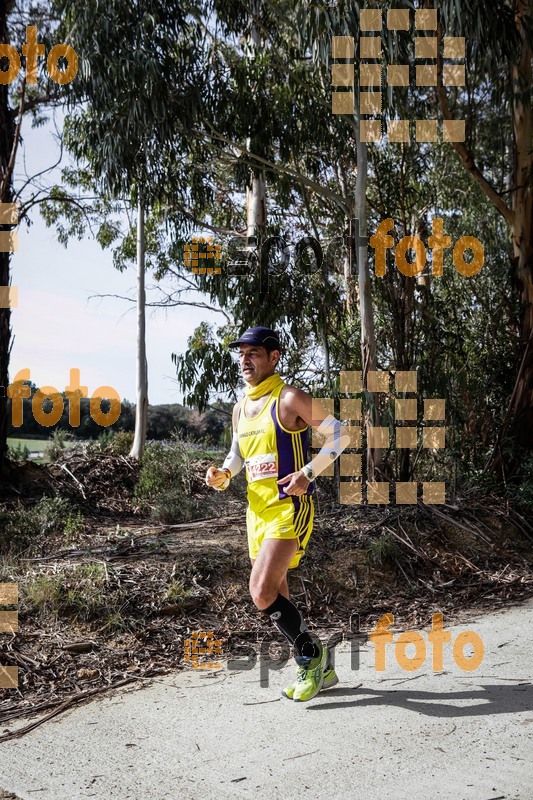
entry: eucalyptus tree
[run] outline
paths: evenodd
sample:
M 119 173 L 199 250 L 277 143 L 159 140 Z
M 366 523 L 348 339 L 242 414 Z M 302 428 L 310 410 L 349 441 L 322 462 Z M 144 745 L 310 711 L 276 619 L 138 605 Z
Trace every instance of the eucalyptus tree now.
M 499 440 L 508 428 L 515 444 L 533 447 L 533 252 L 532 159 L 531 72 L 533 24 L 531 0 L 497 0 L 489 4 L 480 0 L 441 0 L 436 4 L 424 0 L 409 4 L 412 10 L 438 6 L 438 40 L 444 35 L 466 37 L 466 87 L 447 88 L 442 81 L 442 54 L 438 52 L 438 88 L 423 90 L 409 86 L 409 97 L 403 96 L 401 90 L 389 88 L 383 95 L 385 120 L 391 117 L 414 119 L 441 116 L 445 119 L 466 119 L 466 140 L 444 145 L 456 152 L 463 166 L 507 223 L 512 247 L 512 284 L 507 284 L 507 293 L 517 292 L 521 306 L 515 375 L 508 408 L 502 423 Z M 351 35 L 358 42 L 360 3 L 340 0 L 335 6 L 323 3 L 300 7 L 299 27 L 307 41 L 314 42 L 316 57 L 327 62 L 332 35 Z M 381 64 L 408 63 L 412 59 L 404 45 L 411 39 L 384 26 L 382 36 L 383 47 Z M 425 287 L 419 299 L 423 306 L 429 294 L 431 284 L 429 277 L 423 276 L 417 280 L 410 278 L 398 282 L 411 309 L 415 309 L 414 294 L 416 282 Z M 369 146 L 372 160 L 388 147 L 402 160 L 408 147 L 381 143 Z M 385 21 L 388 9 L 397 7 L 395 2 L 369 2 L 363 7 L 379 9 Z M 494 448 L 500 473 L 503 467 L 498 448 Z M 515 448 L 514 467 L 520 461 L 519 448 Z M 421 146 L 430 160 L 432 147 Z M 424 117 L 418 112 L 425 107 Z
M 258 320 L 280 327 L 299 354 L 302 363 L 286 365 L 294 375 L 303 376 L 302 364 L 308 362 L 307 374 L 319 386 L 321 370 L 325 372 L 327 382 L 333 381 L 332 342 L 344 319 L 343 284 L 329 262 L 318 253 L 318 241 L 330 235 L 342 241 L 352 200 L 339 184 L 338 173 L 344 171 L 347 184 L 352 180 L 351 168 L 342 163 L 346 141 L 354 133 L 345 120 L 332 116 L 324 91 L 325 72 L 317 70 L 298 45 L 294 2 L 247 4 L 231 2 L 215 2 L 209 62 L 212 72 L 200 133 L 211 143 L 210 163 L 218 163 L 216 201 L 203 219 L 213 228 L 236 230 L 230 249 L 244 251 L 249 220 L 244 225 L 242 197 L 249 184 L 249 174 L 265 175 L 268 192 L 268 227 L 256 250 L 229 257 L 243 259 L 242 274 L 198 277 L 198 286 L 228 312 L 236 327 L 252 324 Z M 224 341 L 232 334 L 226 329 L 208 337 L 205 325 L 192 338 L 186 355 L 174 357 L 178 365 L 178 378 L 191 403 L 206 403 L 210 390 L 223 391 L 224 369 L 231 390 L 230 372 L 223 355 Z M 262 46 L 249 47 L 251 13 Z M 202 361 L 216 347 L 219 357 Z M 357 363 L 341 364 L 341 368 L 357 368 Z

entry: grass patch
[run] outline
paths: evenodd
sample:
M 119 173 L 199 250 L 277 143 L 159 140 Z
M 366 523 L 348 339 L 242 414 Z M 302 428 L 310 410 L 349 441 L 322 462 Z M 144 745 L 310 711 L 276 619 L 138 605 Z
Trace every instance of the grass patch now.
M 9 447 L 26 446 L 31 451 L 38 451 L 42 452 L 45 448 L 48 441 L 48 439 L 36 439 L 17 437 L 8 437 L 7 442 Z
M 80 533 L 84 526 L 82 515 L 67 498 L 57 497 L 43 497 L 34 506 L 26 507 L 21 504 L 12 510 L 6 511 L 0 510 L 0 550 L 4 553 L 19 554 L 23 552 L 33 544 L 38 536 L 60 533 L 64 533 L 66 544 Z
M 121 612 L 128 600 L 125 589 L 117 586 L 103 563 L 79 564 L 57 573 L 38 574 L 25 583 L 21 591 L 21 609 L 27 614 L 34 616 L 43 616 L 52 617 L 56 620 L 61 618 L 77 622 L 103 622 L 103 628 L 125 629 L 130 626 Z
M 379 565 L 386 562 L 391 563 L 395 561 L 400 553 L 400 549 L 397 543 L 389 533 L 383 533 L 378 538 L 372 539 L 367 543 L 366 548 L 372 562 Z
M 186 600 L 194 594 L 194 591 L 188 587 L 180 580 L 175 579 L 170 582 L 165 595 L 165 599 L 173 603 L 178 604 L 182 601 Z
M 20 604 L 21 610 L 35 611 L 42 615 L 47 616 L 52 615 L 56 616 L 60 605 L 63 585 L 63 576 L 60 574 L 43 574 L 35 576 L 34 580 L 25 584 L 22 593 L 19 586 Z

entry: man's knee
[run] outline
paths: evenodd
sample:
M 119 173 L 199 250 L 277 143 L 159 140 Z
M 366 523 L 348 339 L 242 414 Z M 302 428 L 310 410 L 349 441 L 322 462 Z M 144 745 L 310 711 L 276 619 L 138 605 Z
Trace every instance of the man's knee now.
M 272 604 L 278 595 L 279 587 L 275 585 L 268 576 L 255 576 L 251 573 L 249 586 L 250 594 L 254 603 L 259 609 L 263 609 Z

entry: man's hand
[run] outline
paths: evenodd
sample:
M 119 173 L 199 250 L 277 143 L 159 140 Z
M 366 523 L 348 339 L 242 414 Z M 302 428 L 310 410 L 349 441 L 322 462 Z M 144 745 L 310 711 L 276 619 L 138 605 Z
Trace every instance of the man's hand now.
M 284 492 L 289 495 L 293 495 L 300 496 L 306 493 L 308 487 L 310 482 L 303 472 L 301 471 L 291 473 L 276 482 L 279 484 L 289 484 L 284 488 Z
M 212 466 L 207 469 L 205 481 L 208 487 L 219 488 L 226 480 L 228 476 L 225 471 Z

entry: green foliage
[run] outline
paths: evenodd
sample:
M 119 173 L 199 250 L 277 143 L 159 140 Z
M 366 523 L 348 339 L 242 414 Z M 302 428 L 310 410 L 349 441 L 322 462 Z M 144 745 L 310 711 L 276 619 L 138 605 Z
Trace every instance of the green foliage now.
M 178 381 L 186 394 L 185 400 L 187 404 L 195 406 L 202 410 L 207 406 L 212 390 L 236 388 L 239 378 L 238 365 L 234 362 L 228 349 L 214 338 L 212 326 L 203 321 L 188 340 L 188 350 L 184 356 L 172 354 L 172 360 L 176 364 Z
M 392 562 L 399 556 L 399 548 L 397 543 L 389 533 L 386 532 L 381 534 L 378 538 L 372 539 L 367 543 L 366 548 L 370 558 L 373 563 L 380 565 L 386 562 Z
M 31 546 L 37 537 L 41 535 L 49 535 L 62 532 L 69 536 L 79 533 L 83 527 L 83 521 L 80 514 L 66 498 L 56 497 L 42 497 L 35 505 L 27 507 L 21 505 L 9 511 L 0 511 L 0 550 L 7 552 L 18 553 Z
M 133 432 L 118 431 L 120 432 L 113 433 L 105 445 L 106 451 L 114 455 L 118 455 L 127 456 L 131 450 L 133 444 L 134 436 Z
M 69 545 L 76 542 L 80 534 L 84 528 L 84 521 L 81 512 L 78 511 L 73 513 L 68 513 L 65 519 L 63 531 L 65 544 Z
M 153 519 L 163 523 L 171 523 L 206 517 L 218 512 L 220 499 L 215 493 L 204 492 L 200 493 L 193 492 L 192 473 L 196 457 L 186 444 L 178 435 L 174 435 L 169 443 L 151 442 L 147 444 L 141 463 L 139 477 L 135 490 L 135 496 L 144 510 L 149 511 Z
M 106 428 L 98 435 L 98 444 L 101 449 L 106 449 L 110 445 L 114 438 L 114 432 L 108 428 Z
M 53 463 L 58 460 L 65 450 L 66 441 L 71 438 L 66 431 L 59 429 L 55 429 L 51 438 L 44 449 L 44 459 L 46 463 Z
M 52 497 L 43 497 L 34 508 L 38 525 L 38 532 L 42 534 L 54 533 L 59 531 L 63 531 L 67 520 L 74 516 L 74 509 L 72 504 L 68 499 L 58 496 Z
M 190 478 L 190 470 L 191 466 L 188 453 L 181 440 L 175 439 L 171 445 L 154 442 L 147 445 L 146 450 L 141 462 L 141 468 L 135 494 L 142 499 L 153 499 L 161 492 L 173 485 L 178 486 L 185 494 L 189 494 L 191 489 Z
M 178 604 L 181 602 L 185 602 L 190 596 L 194 595 L 194 591 L 188 587 L 180 580 L 174 579 L 169 584 L 165 595 L 165 599 L 173 603 Z
M 19 462 L 26 461 L 29 457 L 30 450 L 26 445 L 19 442 L 16 446 L 12 446 L 8 447 L 8 456 L 12 461 Z
M 79 161 L 90 165 L 91 174 L 107 196 L 129 197 L 133 188 L 138 191 L 141 187 L 148 206 L 167 194 L 172 185 L 176 190 L 179 184 L 173 178 L 183 161 L 181 154 L 186 148 L 186 128 L 192 123 L 199 98 L 202 38 L 193 12 L 201 19 L 203 15 L 203 4 L 188 5 L 176 0 L 153 0 L 148 4 L 111 0 L 103 5 L 96 0 L 81 3 L 76 0 L 58 0 L 57 4 L 69 32 L 71 45 L 81 53 L 91 53 L 91 59 L 83 60 L 77 79 L 66 87 L 72 112 L 66 119 L 65 132 L 67 146 Z
M 31 509 L 26 509 L 22 506 L 10 511 L 0 511 L 0 552 L 14 554 L 21 553 L 31 544 L 34 533 L 35 516 Z
M 205 516 L 210 503 L 203 498 L 197 498 L 192 495 L 191 474 L 192 463 L 189 453 L 181 440 L 175 436 L 170 445 L 154 442 L 147 444 L 142 458 L 139 477 L 135 490 L 135 495 L 146 510 L 150 510 L 151 516 L 158 521 L 172 523 Z
M 128 599 L 126 590 L 116 585 L 104 564 L 96 563 L 93 564 L 79 564 L 72 567 L 66 567 L 61 571 L 54 574 L 38 574 L 25 583 L 21 607 L 24 612 L 36 615 L 49 616 L 56 619 L 63 618 L 80 622 L 104 622 L 103 628 L 124 629 L 127 625 L 122 613 Z

